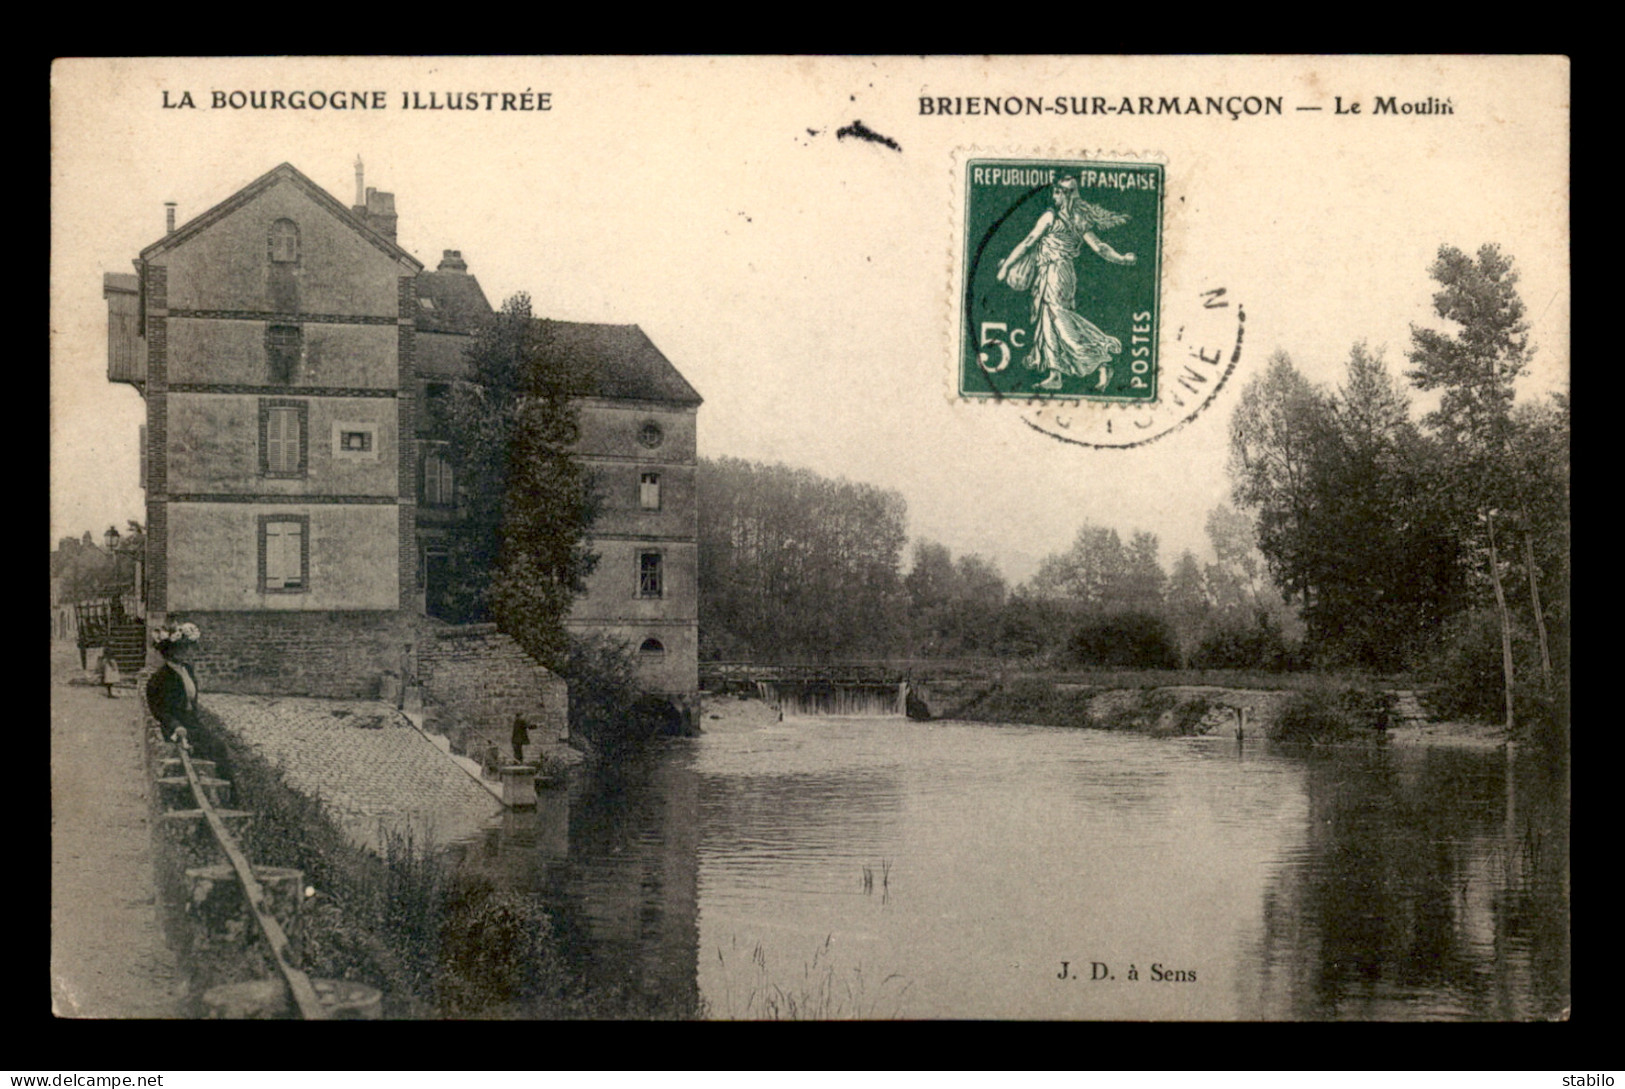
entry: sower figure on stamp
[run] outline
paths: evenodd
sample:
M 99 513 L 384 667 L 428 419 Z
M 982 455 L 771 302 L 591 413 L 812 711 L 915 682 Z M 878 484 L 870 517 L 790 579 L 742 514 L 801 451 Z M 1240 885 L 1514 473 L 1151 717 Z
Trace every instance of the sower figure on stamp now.
M 1074 262 L 1085 244 L 1108 263 L 1127 265 L 1135 263 L 1135 254 L 1119 254 L 1094 233 L 1127 222 L 1129 216 L 1108 211 L 1081 198 L 1077 178 L 1064 175 L 1052 185 L 1052 208 L 1044 211 L 1029 234 L 1006 257 L 997 270 L 997 279 L 1018 291 L 1032 292 L 1032 346 L 1025 363 L 1029 369 L 1049 371 L 1037 388 L 1049 390 L 1060 389 L 1065 374 L 1081 378 L 1099 371 L 1098 389 L 1106 388 L 1112 369 L 1104 364 L 1122 351 L 1121 339 L 1108 335 L 1075 311 L 1077 278 Z
M 529 739 L 528 724 L 524 716 L 515 714 L 511 738 L 515 763 L 520 765 L 524 764 L 523 750 Z
M 146 697 L 149 709 L 161 725 L 165 740 L 185 743 L 198 726 L 197 708 L 198 687 L 194 670 L 189 660 L 200 639 L 199 629 L 192 623 L 183 623 L 177 626 L 161 628 L 154 635 L 153 643 L 165 659 L 164 666 L 153 673 L 146 687 Z

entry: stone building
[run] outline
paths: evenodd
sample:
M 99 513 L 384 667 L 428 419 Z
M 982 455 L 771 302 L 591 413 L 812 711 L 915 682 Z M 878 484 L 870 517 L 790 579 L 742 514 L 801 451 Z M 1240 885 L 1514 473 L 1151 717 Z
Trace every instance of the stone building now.
M 358 161 L 356 204 L 347 208 L 289 164 L 281 165 L 180 227 L 169 205 L 167 233 L 135 258 L 136 275 L 108 274 L 109 380 L 133 385 L 146 400 L 142 482 L 148 493 L 148 623 L 189 618 L 209 633 L 197 663 L 209 686 L 221 690 L 355 698 L 376 695 L 387 673 L 416 672 L 426 616 L 435 616 L 445 555 L 436 546 L 457 509 L 457 484 L 441 449 L 432 406 L 462 375 L 462 350 L 493 310 L 459 252 L 448 250 L 433 272 L 397 245 L 394 195 L 363 188 Z M 594 394 L 583 402 L 581 451 L 606 484 L 606 512 L 594 540 L 604 559 L 570 623 L 575 630 L 611 632 L 637 646 L 644 680 L 688 718 L 697 689 L 694 427 L 699 397 L 637 327 L 552 323 L 593 378 Z
M 590 392 L 580 403 L 579 456 L 594 473 L 603 502 L 591 539 L 600 560 L 567 625 L 577 635 L 606 635 L 635 649 L 641 686 L 668 701 L 673 717 L 692 729 L 698 712 L 696 426 L 700 396 L 638 326 L 544 321 L 548 347 L 588 377 Z M 418 394 L 426 409 L 418 419 L 418 439 L 422 449 L 419 531 L 425 612 L 440 616 L 447 569 L 443 537 L 456 515 L 457 489 L 452 469 L 439 452 L 446 439 L 433 406 L 464 373 L 464 351 L 483 323 L 492 319 L 491 305 L 459 251 L 446 250 L 436 270 L 418 276 Z

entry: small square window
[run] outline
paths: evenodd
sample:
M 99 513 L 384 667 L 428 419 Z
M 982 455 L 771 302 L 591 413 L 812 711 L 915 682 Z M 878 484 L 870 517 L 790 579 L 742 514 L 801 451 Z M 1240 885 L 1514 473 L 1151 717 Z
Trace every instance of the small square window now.
M 639 596 L 655 598 L 663 596 L 662 557 L 659 552 L 645 552 L 639 554 Z
M 373 434 L 369 431 L 343 431 L 341 435 L 341 449 L 351 452 L 368 452 L 372 450 Z
M 647 510 L 659 510 L 661 506 L 660 477 L 658 473 L 646 472 L 641 473 L 639 495 L 641 508 Z

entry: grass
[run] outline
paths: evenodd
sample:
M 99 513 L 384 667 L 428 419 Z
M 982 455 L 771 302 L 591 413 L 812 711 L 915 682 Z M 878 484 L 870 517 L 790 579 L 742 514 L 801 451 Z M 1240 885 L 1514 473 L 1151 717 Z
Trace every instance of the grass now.
M 774 977 L 764 946 L 758 941 L 748 954 L 753 978 L 743 995 L 735 995 L 729 964 L 720 946 L 716 955 L 725 980 L 722 1009 L 705 1009 L 705 1016 L 723 1020 L 808 1021 L 894 1019 L 902 1016 L 903 1001 L 911 984 L 895 972 L 873 981 L 860 964 L 843 973 L 838 973 L 832 961 L 833 936 L 829 934 L 802 965 L 800 973 L 787 979 Z M 737 955 L 737 939 L 732 944 Z
M 315 892 L 300 915 L 302 966 L 312 976 L 363 981 L 383 990 L 385 1018 L 610 1018 L 653 1015 L 621 996 L 583 992 L 564 964 L 553 919 L 535 897 L 498 886 L 482 874 L 458 865 L 427 838 L 381 826 L 377 853 L 355 846 L 317 800 L 287 786 L 277 769 L 222 728 L 219 720 L 203 711 L 203 731 L 220 762 L 219 774 L 232 780 L 237 807 L 256 813 L 242 844 L 254 864 L 298 868 Z

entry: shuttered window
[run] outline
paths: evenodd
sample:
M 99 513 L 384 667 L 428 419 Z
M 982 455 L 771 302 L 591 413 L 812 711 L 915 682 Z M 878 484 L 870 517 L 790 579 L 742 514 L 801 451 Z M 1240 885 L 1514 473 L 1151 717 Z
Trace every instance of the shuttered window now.
M 262 593 L 305 592 L 309 587 L 309 519 L 307 515 L 261 515 L 259 521 L 259 553 Z
M 260 472 L 266 477 L 295 478 L 306 476 L 308 461 L 308 403 L 301 401 L 264 399 L 260 403 Z
M 437 448 L 430 448 L 424 455 L 422 501 L 426 506 L 445 507 L 454 506 L 456 502 L 455 478 L 454 469 Z
M 645 472 L 640 475 L 640 506 L 646 510 L 659 510 L 661 505 L 660 498 L 660 478 L 658 473 Z

